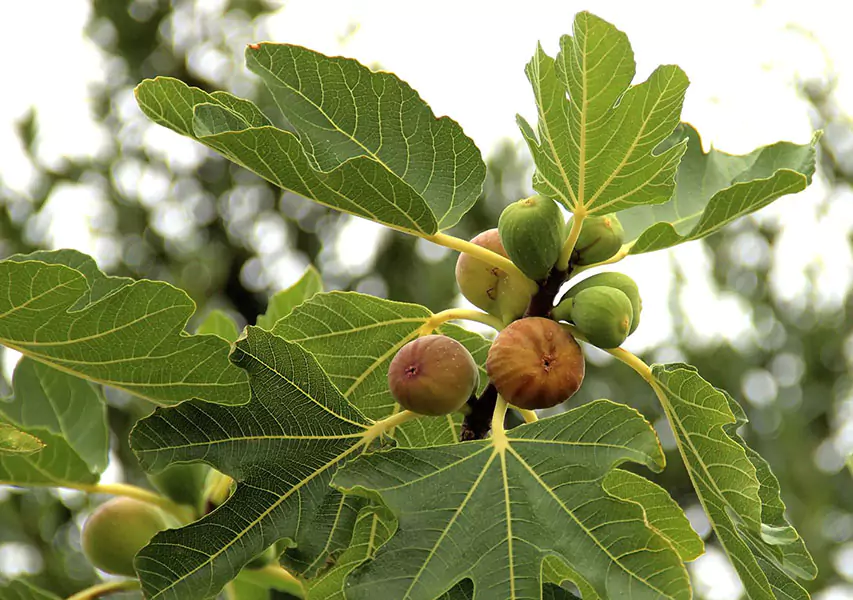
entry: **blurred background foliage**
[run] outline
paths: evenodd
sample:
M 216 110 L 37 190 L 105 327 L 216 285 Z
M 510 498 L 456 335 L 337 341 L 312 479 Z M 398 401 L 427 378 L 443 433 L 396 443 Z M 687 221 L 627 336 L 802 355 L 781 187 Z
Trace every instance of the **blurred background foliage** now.
M 199 316 L 214 308 L 225 309 L 242 323 L 254 323 L 269 294 L 291 281 L 310 263 L 319 267 L 328 289 L 351 289 L 441 309 L 458 302 L 453 273 L 456 255 L 411 237 L 386 231 L 288 194 L 191 142 L 182 161 L 158 150 L 151 137 L 159 135 L 136 109 L 131 88 L 143 78 L 168 74 L 206 90 L 225 89 L 256 100 L 269 116 L 276 113 L 270 97 L 242 67 L 242 38 L 233 33 L 254 27 L 256 39 L 264 39 L 263 18 L 276 8 L 263 0 L 229 0 L 214 11 L 199 11 L 191 0 L 93 0 L 88 34 L 108 58 L 108 83 L 93 91 L 96 117 L 112 135 L 110 151 L 101 157 L 44 165 L 35 150 L 40 115 L 32 111 L 18 126 L 21 141 L 37 173 L 30 195 L 18 195 L 0 182 L 0 256 L 50 246 L 48 201 L 56 187 L 69 183 L 93 186 L 104 201 L 92 231 L 108 258 L 103 267 L 113 274 L 166 280 L 186 290 L 199 305 Z M 682 291 L 690 269 L 673 261 L 676 276 L 669 302 L 675 325 L 672 337 L 645 354 L 646 361 L 682 360 L 696 365 L 708 380 L 730 391 L 743 403 L 752 423 L 744 436 L 770 463 L 781 484 L 792 522 L 799 528 L 821 571 L 809 589 L 836 597 L 853 597 L 853 482 L 843 463 L 853 438 L 853 380 L 849 374 L 853 355 L 853 295 L 828 307 L 812 284 L 795 304 L 775 299 L 768 278 L 778 259 L 773 247 L 780 230 L 770 222 L 746 218 L 703 243 L 717 287 L 734 292 L 749 308 L 756 343 L 697 342 L 683 313 Z M 100 501 L 75 492 L 0 488 L 0 577 L 25 576 L 64 597 L 98 581 L 98 576 L 79 554 L 79 527 L 93 503 Z M 701 535 L 709 531 L 656 403 L 648 388 L 627 369 L 594 352 L 581 400 L 608 397 L 635 405 L 657 426 L 668 455 L 668 469 L 657 477 L 687 511 Z M 813 106 L 814 127 L 828 131 L 821 141 L 821 174 L 829 183 L 823 203 L 841 202 L 853 183 L 853 124 L 833 95 L 833 80 L 804 82 L 800 91 Z M 453 233 L 465 239 L 495 224 L 504 205 L 529 193 L 530 166 L 525 152 L 508 141 L 488 157 L 488 177 L 483 199 Z M 148 485 L 127 447 L 127 434 L 134 421 L 151 409 L 144 402 L 110 392 L 110 423 L 114 433 L 111 472 L 134 484 Z M 700 595 L 722 598 L 713 581 L 696 575 Z M 363 250 L 354 257 L 341 250 L 364 237 Z

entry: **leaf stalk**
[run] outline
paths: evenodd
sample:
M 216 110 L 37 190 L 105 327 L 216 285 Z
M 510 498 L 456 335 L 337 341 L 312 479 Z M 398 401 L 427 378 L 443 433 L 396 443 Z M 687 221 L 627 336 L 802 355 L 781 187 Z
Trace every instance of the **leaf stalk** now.
M 421 329 L 419 335 L 429 335 L 437 328 L 444 323 L 451 320 L 468 320 L 478 322 L 486 325 L 498 331 L 504 329 L 504 324 L 502 320 L 494 316 L 487 313 L 471 309 L 457 308 L 453 308 L 444 310 L 431 316 Z
M 586 210 L 580 207 L 573 213 L 572 226 L 562 248 L 560 255 L 556 264 L 556 269 L 560 271 L 567 271 L 573 253 L 582 228 L 583 222 L 587 215 Z
M 66 600 L 91 600 L 105 596 L 113 593 L 137 589 L 140 587 L 140 582 L 135 579 L 127 579 L 125 580 L 113 581 L 95 585 L 69 596 Z
M 93 494 L 106 494 L 127 497 L 152 504 L 172 514 L 183 523 L 191 522 L 196 518 L 193 509 L 188 506 L 182 506 L 159 494 L 133 485 L 119 483 L 107 484 L 78 484 L 70 483 L 64 483 L 60 486 Z
M 446 234 L 440 232 L 432 235 L 422 236 L 425 239 L 439 245 L 461 252 L 468 254 L 508 273 L 522 278 L 522 280 L 527 281 L 532 290 L 536 288 L 536 284 L 524 275 L 520 269 L 509 259 L 499 254 L 488 249 L 468 241 Z

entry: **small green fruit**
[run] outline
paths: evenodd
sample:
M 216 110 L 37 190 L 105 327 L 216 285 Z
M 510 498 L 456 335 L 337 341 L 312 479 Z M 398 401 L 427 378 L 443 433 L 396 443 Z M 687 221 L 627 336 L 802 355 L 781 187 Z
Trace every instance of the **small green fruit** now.
M 524 274 L 535 281 L 545 280 L 559 257 L 564 239 L 564 219 L 556 202 L 549 198 L 540 196 L 533 196 L 513 203 L 505 208 L 499 219 L 499 231 L 501 241 L 509 257 Z
M 585 219 L 573 253 L 572 264 L 579 266 L 590 265 L 604 261 L 614 256 L 620 249 L 624 240 L 624 229 L 615 215 L 606 215 L 599 217 L 589 217 Z M 571 219 L 567 228 L 571 229 Z
M 403 408 L 423 415 L 436 416 L 449 414 L 460 409 L 475 391 L 479 382 L 478 367 L 468 350 L 458 341 L 443 335 L 427 335 L 414 340 L 402 347 L 391 362 L 388 374 L 388 384 L 392 395 Z
M 205 512 L 209 512 L 224 503 L 233 491 L 235 484 L 232 478 L 216 470 L 211 468 L 208 473 L 205 483 L 204 491 L 205 507 L 204 505 Z
M 497 391 L 508 403 L 523 409 L 541 409 L 553 407 L 569 398 L 580 388 L 585 372 L 585 363 L 582 351 L 573 336 L 554 320 L 537 317 L 530 317 L 515 321 L 501 331 L 490 348 L 486 363 L 486 370 Z
M 606 286 L 596 286 L 581 291 L 571 299 L 571 319 L 577 328 L 593 345 L 606 349 L 618 347 L 624 342 L 629 333 L 632 321 L 632 307 L 629 298 L 621 291 L 615 288 Z
M 172 524 L 165 513 L 152 504 L 125 497 L 115 497 L 98 507 L 84 524 L 81 537 L 83 552 L 93 566 L 109 573 L 131 577 L 137 577 L 132 563 L 136 553 L 147 544 L 156 533 L 167 528 Z
M 615 288 L 623 292 L 631 300 L 632 312 L 632 320 L 629 335 L 633 333 L 638 327 L 642 310 L 642 302 L 637 285 L 631 277 L 619 272 L 607 272 L 594 275 L 581 281 L 568 290 L 560 304 L 552 310 L 553 319 L 571 321 L 571 304 L 567 302 L 583 290 L 598 286 L 605 286 Z
M 193 463 L 191 464 L 178 464 L 172 465 L 158 473 L 148 475 L 149 480 L 159 491 L 177 503 L 191 506 L 197 510 L 201 510 L 204 497 L 205 483 L 210 467 L 202 463 Z
M 528 281 L 518 275 L 513 275 L 465 253 L 460 253 L 456 267 L 456 279 L 462 294 L 474 305 L 506 322 L 512 321 L 523 314 L 533 293 Z M 507 254 L 501 241 L 498 229 L 491 229 L 478 234 L 471 242 L 508 258 Z

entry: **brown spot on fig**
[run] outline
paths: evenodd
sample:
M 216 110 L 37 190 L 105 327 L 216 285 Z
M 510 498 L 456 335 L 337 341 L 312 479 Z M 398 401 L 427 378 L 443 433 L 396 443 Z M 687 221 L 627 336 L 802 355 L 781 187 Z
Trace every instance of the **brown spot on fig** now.
M 486 371 L 497 390 L 508 403 L 523 409 L 540 409 L 552 407 L 568 399 L 580 388 L 585 372 L 585 364 L 582 351 L 572 335 L 552 319 L 531 317 L 514 321 L 498 335 L 489 351 L 486 366 Z
M 476 389 L 479 382 L 479 375 L 477 366 L 468 350 L 458 341 L 443 335 L 427 335 L 409 342 L 399 350 L 389 366 L 388 383 L 392 395 L 403 408 L 425 415 L 436 416 L 452 413 L 460 409 Z

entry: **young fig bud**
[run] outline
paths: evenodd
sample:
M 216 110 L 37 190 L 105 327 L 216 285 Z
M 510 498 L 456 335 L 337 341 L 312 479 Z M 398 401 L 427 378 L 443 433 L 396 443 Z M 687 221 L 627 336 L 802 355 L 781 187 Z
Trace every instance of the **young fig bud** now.
M 114 497 L 97 508 L 84 524 L 81 539 L 83 552 L 93 566 L 109 573 L 131 577 L 137 577 L 132 564 L 137 552 L 146 545 L 156 533 L 173 525 L 163 511 L 149 503 L 126 497 Z
M 502 213 L 499 220 L 500 239 L 509 257 L 524 274 L 535 281 L 542 281 L 546 278 L 559 257 L 564 239 L 564 220 L 557 203 L 552 199 L 541 196 L 533 196 L 513 203 L 507 206 Z
M 193 463 L 191 464 L 174 464 L 155 474 L 149 474 L 148 478 L 156 489 L 177 503 L 189 505 L 200 512 L 203 507 L 205 484 L 210 467 L 202 463 Z
M 498 335 L 489 351 L 486 364 L 487 373 L 498 392 L 509 403 L 521 409 L 540 409 L 552 407 L 568 399 L 580 388 L 585 372 L 585 364 L 582 351 L 572 335 L 556 322 L 550 319 L 535 317 L 530 317 L 514 321 Z
M 513 320 L 523 314 L 530 300 L 532 293 L 528 282 L 516 274 L 512 275 L 466 253 L 460 253 L 456 267 L 456 279 L 462 294 L 474 305 L 506 322 Z M 488 249 L 504 257 L 508 257 L 500 238 L 498 229 L 490 229 L 479 234 L 470 241 L 475 244 Z
M 569 289 L 558 306 L 553 309 L 552 313 L 553 319 L 571 321 L 569 314 L 571 304 L 567 302 L 583 290 L 598 286 L 607 286 L 620 290 L 629 298 L 632 308 L 632 320 L 629 335 L 633 333 L 639 325 L 642 308 L 642 302 L 637 285 L 631 277 L 619 272 L 604 272 L 592 276 L 579 282 Z
M 388 374 L 388 384 L 392 395 L 403 408 L 423 415 L 436 416 L 449 414 L 460 409 L 475 391 L 479 382 L 478 367 L 468 350 L 458 341 L 443 335 L 427 335 L 414 340 L 402 347 L 391 362 Z
M 595 264 L 607 260 L 616 254 L 622 246 L 624 239 L 624 229 L 615 215 L 606 215 L 599 217 L 589 217 L 585 219 L 573 253 L 572 263 L 579 266 Z M 571 228 L 571 221 L 570 219 L 567 230 Z
M 571 319 L 577 328 L 593 345 L 606 349 L 619 347 L 628 336 L 632 320 L 632 307 L 629 298 L 621 291 L 613 287 L 605 286 L 596 286 L 581 291 L 571 299 Z

